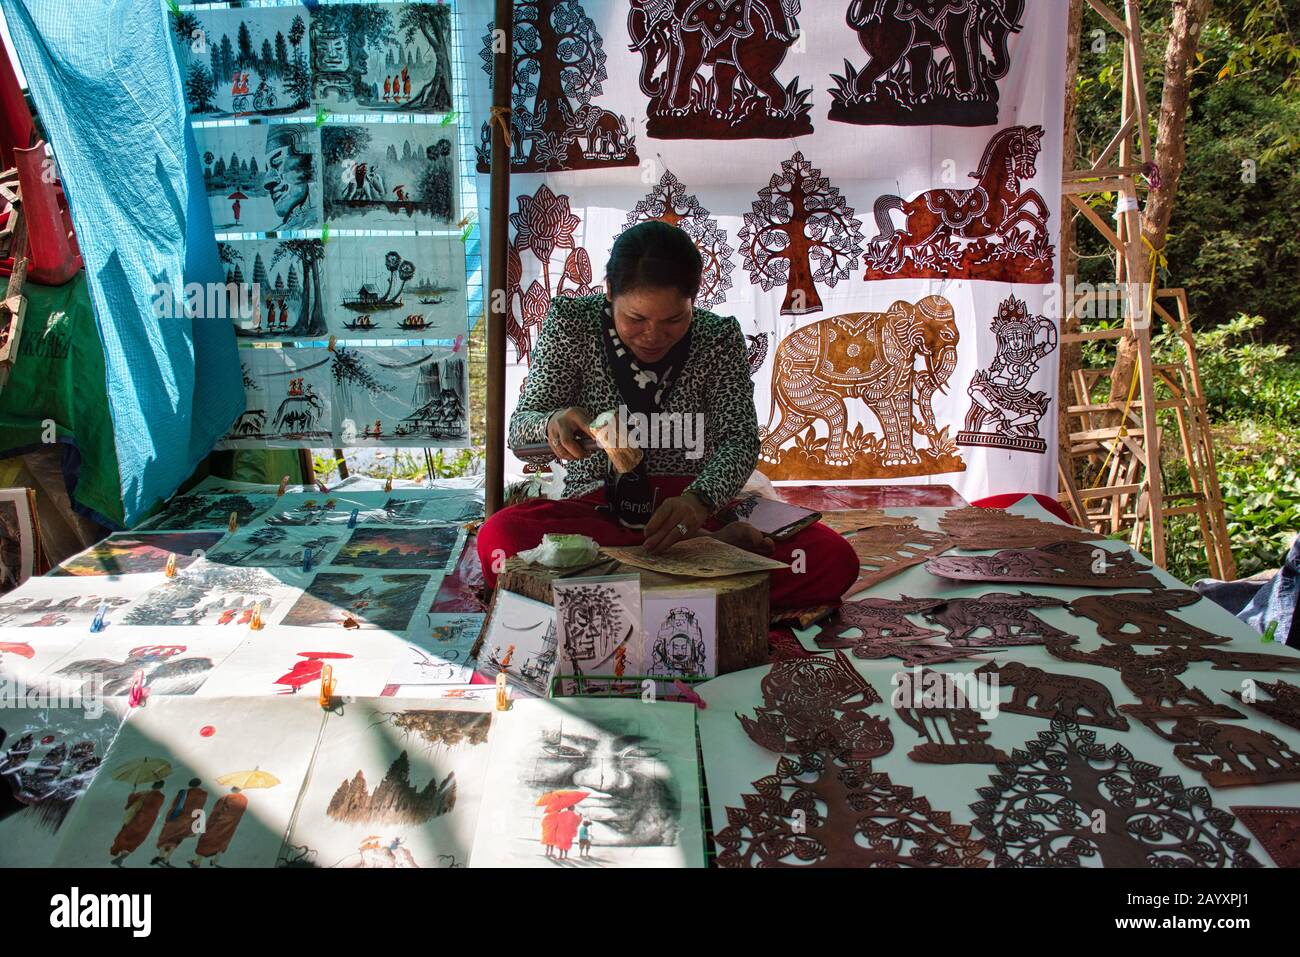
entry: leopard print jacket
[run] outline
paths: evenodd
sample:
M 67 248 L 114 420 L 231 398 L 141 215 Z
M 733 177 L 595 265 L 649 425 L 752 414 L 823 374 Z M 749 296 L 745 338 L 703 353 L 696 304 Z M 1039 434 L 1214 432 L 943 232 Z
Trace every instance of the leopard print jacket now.
M 696 476 L 687 490 L 696 494 L 713 513 L 733 501 L 757 465 L 760 442 L 744 337 L 737 321 L 697 308 L 694 312 L 688 356 L 661 413 L 680 413 L 681 429 L 676 447 L 656 447 L 653 437 L 644 452 L 650 475 Z M 593 418 L 622 404 L 602 340 L 603 294 L 581 297 L 556 298 L 534 348 L 522 395 L 510 421 L 509 446 L 546 442 L 546 422 L 552 413 L 574 405 L 586 410 Z M 604 485 L 609 460 L 604 452 L 567 464 L 563 497 L 578 497 Z M 670 428 L 675 416 L 659 423 L 661 430 Z M 656 444 L 670 445 L 667 434 Z M 701 422 L 704 436 L 697 435 Z

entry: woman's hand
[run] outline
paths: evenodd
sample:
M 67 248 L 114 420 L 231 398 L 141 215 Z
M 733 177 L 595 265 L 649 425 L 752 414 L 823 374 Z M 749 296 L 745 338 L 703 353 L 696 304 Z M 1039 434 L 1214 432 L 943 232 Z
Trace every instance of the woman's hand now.
M 547 440 L 552 450 L 560 461 L 572 461 L 582 459 L 592 454 L 581 443 L 578 434 L 591 435 L 591 418 L 585 410 L 579 407 L 570 407 L 552 415 L 547 423 Z
M 660 504 L 653 514 L 645 529 L 644 547 L 647 552 L 653 554 L 663 550 L 680 541 L 694 536 L 708 518 L 709 510 L 693 493 L 687 492 L 680 496 L 669 499 Z
M 712 533 L 712 538 L 754 553 L 766 555 L 771 553 L 775 548 L 775 541 L 750 524 L 740 521 L 735 521 L 726 525 L 717 532 Z

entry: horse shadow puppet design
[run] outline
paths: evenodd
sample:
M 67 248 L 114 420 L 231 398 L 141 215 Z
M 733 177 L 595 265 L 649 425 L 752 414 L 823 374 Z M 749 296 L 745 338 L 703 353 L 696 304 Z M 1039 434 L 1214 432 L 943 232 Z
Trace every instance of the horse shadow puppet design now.
M 1011 283 L 1046 284 L 1053 282 L 1055 251 L 1048 226 L 1051 210 L 1040 192 L 1023 184 L 1037 176 L 1037 160 L 1042 148 L 1043 127 L 1014 126 L 999 132 L 990 140 L 976 170 L 968 174 L 977 183 L 970 189 L 937 188 L 924 191 L 910 200 L 896 195 L 882 195 L 873 206 L 879 232 L 864 252 L 864 280 L 869 281 L 894 278 L 971 279 Z M 901 213 L 901 224 L 894 218 Z

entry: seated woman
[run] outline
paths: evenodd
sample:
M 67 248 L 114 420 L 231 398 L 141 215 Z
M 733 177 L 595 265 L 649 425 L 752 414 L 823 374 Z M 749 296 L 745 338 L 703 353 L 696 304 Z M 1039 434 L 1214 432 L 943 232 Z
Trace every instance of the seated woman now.
M 771 604 L 775 610 L 836 603 L 857 577 L 859 562 L 849 543 L 819 522 L 778 544 L 741 521 L 723 525 L 712 517 L 735 498 L 756 467 L 760 443 L 744 339 L 738 322 L 694 307 L 703 272 L 700 254 L 685 231 L 653 220 L 628 229 L 615 242 L 606 268 L 606 295 L 556 299 L 533 351 L 523 394 L 510 421 L 509 447 L 546 446 L 567 466 L 562 500 L 531 499 L 496 512 L 479 530 L 477 546 L 487 584 L 493 587 L 503 559 L 538 545 L 546 533 L 584 534 L 604 546 L 643 545 L 653 553 L 686 539 L 703 533 L 796 566 L 772 573 Z M 649 442 L 640 473 L 614 475 L 607 452 L 584 449 L 581 439 L 593 435 L 592 418 L 615 409 L 646 415 L 650 423 L 673 422 L 677 443 Z M 650 487 L 643 518 L 633 490 L 639 479 Z

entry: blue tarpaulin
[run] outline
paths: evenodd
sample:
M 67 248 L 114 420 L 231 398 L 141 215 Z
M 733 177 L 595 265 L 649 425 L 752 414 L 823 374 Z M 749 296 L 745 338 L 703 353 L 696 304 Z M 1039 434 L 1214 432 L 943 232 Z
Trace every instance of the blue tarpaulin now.
M 179 306 L 166 310 L 179 318 L 158 317 L 159 288 L 169 288 L 180 303 L 187 283 L 223 282 L 205 195 L 198 152 L 188 123 L 179 72 L 170 48 L 170 17 L 156 0 L 0 0 L 29 88 L 52 145 L 70 205 L 104 353 L 106 384 L 114 430 L 125 523 L 131 526 L 180 485 L 244 409 L 244 393 L 233 328 L 228 318 L 189 318 Z

